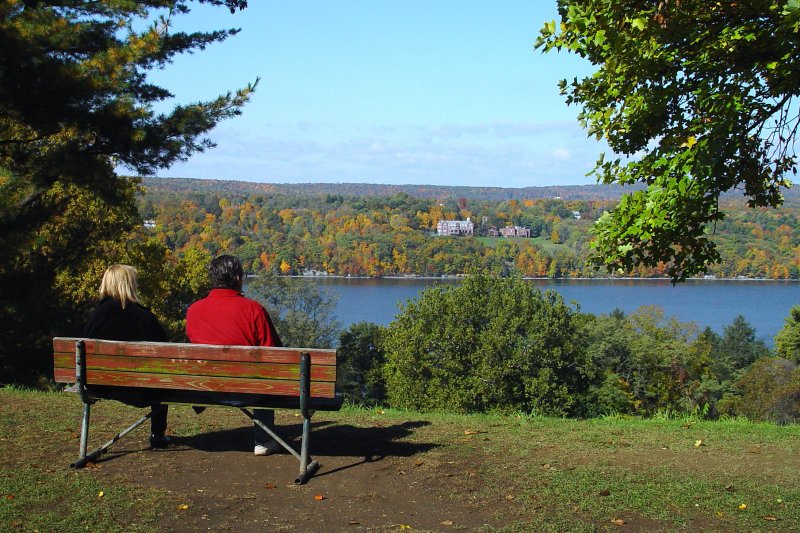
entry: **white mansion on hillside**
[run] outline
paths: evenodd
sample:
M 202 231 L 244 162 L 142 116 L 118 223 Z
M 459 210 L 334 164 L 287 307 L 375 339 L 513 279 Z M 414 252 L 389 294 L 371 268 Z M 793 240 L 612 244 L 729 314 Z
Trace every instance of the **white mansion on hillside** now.
M 474 235 L 474 225 L 468 216 L 467 221 L 451 220 L 439 220 L 437 227 L 437 231 L 438 235 Z

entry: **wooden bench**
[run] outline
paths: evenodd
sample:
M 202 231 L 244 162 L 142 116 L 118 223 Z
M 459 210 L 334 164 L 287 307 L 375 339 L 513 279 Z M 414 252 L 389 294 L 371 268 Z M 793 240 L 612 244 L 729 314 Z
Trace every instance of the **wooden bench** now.
M 304 484 L 320 467 L 319 462 L 311 460 L 309 452 L 310 420 L 314 410 L 339 410 L 343 398 L 335 392 L 336 374 L 336 351 L 319 349 L 230 346 L 145 342 L 128 342 L 58 337 L 53 340 L 55 382 L 73 383 L 84 404 L 79 459 L 71 465 L 79 469 L 106 452 L 111 445 L 151 417 L 152 410 L 92 453 L 87 454 L 90 407 L 97 399 L 126 400 L 131 390 L 151 392 L 164 404 L 180 403 L 196 406 L 221 406 L 236 407 L 253 419 L 252 409 L 299 409 L 303 419 L 301 449 L 299 453 L 264 424 L 254 421 L 300 462 L 300 473 L 295 483 Z

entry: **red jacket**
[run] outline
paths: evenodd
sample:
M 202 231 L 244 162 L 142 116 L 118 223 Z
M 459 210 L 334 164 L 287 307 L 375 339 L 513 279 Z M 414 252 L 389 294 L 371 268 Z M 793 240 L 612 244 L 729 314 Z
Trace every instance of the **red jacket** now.
M 212 289 L 207 297 L 192 304 L 187 311 L 186 332 L 190 342 L 196 344 L 259 346 L 283 346 L 269 315 L 264 307 L 256 301 L 244 297 L 242 293 L 232 289 Z

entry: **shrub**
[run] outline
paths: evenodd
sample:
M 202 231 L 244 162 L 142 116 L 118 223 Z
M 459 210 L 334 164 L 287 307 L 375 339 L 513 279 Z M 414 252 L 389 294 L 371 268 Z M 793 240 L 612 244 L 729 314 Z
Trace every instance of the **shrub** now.
M 472 412 L 494 409 L 523 411 L 554 415 L 568 415 L 575 411 L 579 397 L 587 388 L 594 371 L 583 349 L 576 312 L 566 305 L 558 294 L 550 291 L 544 293 L 519 278 L 490 278 L 480 275 L 468 276 L 459 286 L 428 288 L 416 300 L 407 302 L 396 319 L 386 329 L 382 342 L 387 360 L 385 369 L 387 392 L 391 405 L 408 409 Z
M 770 420 L 780 423 L 792 423 L 800 421 L 800 369 L 794 362 L 776 356 L 775 358 L 764 358 L 757 361 L 746 371 L 738 381 L 736 386 L 740 394 L 740 400 L 732 404 L 736 414 L 744 415 L 755 420 Z

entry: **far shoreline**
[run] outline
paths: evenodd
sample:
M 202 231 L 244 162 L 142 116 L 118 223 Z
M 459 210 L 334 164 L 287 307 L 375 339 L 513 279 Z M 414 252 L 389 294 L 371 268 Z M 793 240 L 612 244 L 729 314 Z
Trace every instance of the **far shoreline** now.
M 439 280 L 446 281 L 459 281 L 465 279 L 468 275 L 423 276 L 413 275 L 360 276 L 325 274 L 294 274 L 290 275 L 279 275 L 279 277 L 302 279 L 371 280 L 384 280 L 435 281 Z M 671 282 L 670 278 L 664 277 L 654 278 L 632 277 L 561 277 L 557 278 L 549 277 L 532 277 L 524 276 L 520 279 L 534 281 L 554 281 L 558 282 L 585 281 L 611 282 L 616 281 Z M 751 278 L 745 277 L 730 277 L 705 276 L 688 278 L 684 281 L 703 282 L 768 282 L 793 283 L 800 282 L 800 279 Z M 260 278 L 259 274 L 248 274 L 246 278 Z M 683 282 L 678 282 L 677 285 Z

